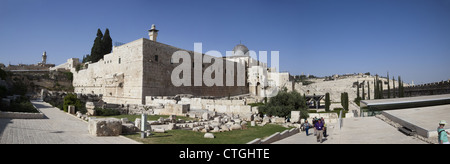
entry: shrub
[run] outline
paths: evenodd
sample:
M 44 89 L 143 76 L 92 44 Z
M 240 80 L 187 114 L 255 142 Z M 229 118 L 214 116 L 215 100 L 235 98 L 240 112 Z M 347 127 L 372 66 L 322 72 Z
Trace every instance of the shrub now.
M 75 107 L 75 111 L 80 111 L 82 113 L 86 113 L 85 104 L 83 103 L 78 99 L 76 94 L 69 93 L 69 94 L 64 97 L 63 109 L 66 113 L 68 110 L 68 106 L 70 105 L 74 105 Z
M 290 116 L 291 111 L 301 111 L 301 118 L 307 118 L 308 116 L 307 112 L 308 113 L 306 105 L 306 101 L 303 96 L 301 96 L 298 92 L 294 91 L 290 92 L 282 91 L 280 91 L 277 95 L 271 98 L 270 99 L 267 104 L 258 107 L 259 112 L 263 113 L 264 114 L 277 116 L 282 117 Z
M 94 108 L 95 111 L 97 116 L 109 116 L 120 115 L 120 112 L 117 110 L 105 108 Z

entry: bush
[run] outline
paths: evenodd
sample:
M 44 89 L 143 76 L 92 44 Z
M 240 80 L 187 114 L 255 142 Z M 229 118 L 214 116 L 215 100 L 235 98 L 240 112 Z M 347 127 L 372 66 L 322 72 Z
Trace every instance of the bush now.
M 75 107 L 75 111 L 80 111 L 82 113 L 86 113 L 85 104 L 83 103 L 78 99 L 76 94 L 69 93 L 69 94 L 64 97 L 63 109 L 66 113 L 68 110 L 68 106 L 70 105 L 74 105 Z
M 252 106 L 250 107 L 255 107 L 264 105 L 264 103 L 260 102 L 256 103 L 249 103 L 248 105 Z
M 101 108 L 94 108 L 95 112 L 97 116 L 109 116 L 120 115 L 120 112 L 117 110 L 111 109 L 105 108 L 107 109 Z
M 6 107 L 5 105 L 0 105 L 4 108 L 1 108 L 1 110 L 6 111 L 13 112 L 17 112 L 34 113 L 39 113 L 39 111 L 35 108 L 34 107 L 27 97 L 23 96 L 21 96 L 21 97 L 15 100 L 16 101 L 11 101 L 11 102 L 10 106 Z
M 308 113 L 306 105 L 306 101 L 303 96 L 301 96 L 298 92 L 294 91 L 292 92 L 280 91 L 277 95 L 271 98 L 270 99 L 267 104 L 258 107 L 259 112 L 263 113 L 264 114 L 277 116 L 282 117 L 290 116 L 291 111 L 301 111 L 301 118 L 306 118 L 308 117 Z

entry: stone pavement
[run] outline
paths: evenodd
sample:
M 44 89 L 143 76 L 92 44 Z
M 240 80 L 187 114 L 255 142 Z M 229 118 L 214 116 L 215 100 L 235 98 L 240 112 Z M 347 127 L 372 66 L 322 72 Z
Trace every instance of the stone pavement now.
M 140 143 L 122 136 L 114 137 L 97 137 L 93 136 L 88 133 L 88 123 L 66 113 L 54 107 L 47 103 L 38 101 L 32 101 L 32 103 L 44 113 L 47 118 L 45 119 L 12 119 L 0 118 L 0 144 L 136 144 Z
M 329 135 L 323 144 L 425 144 L 426 142 L 407 136 L 400 132 L 395 128 L 391 126 L 379 119 L 375 117 L 359 117 L 357 118 L 344 118 L 343 125 L 342 129 L 339 130 L 337 126 L 332 126 L 336 128 L 330 128 Z M 311 135 L 307 137 L 304 132 L 301 132 L 292 136 L 276 142 L 273 144 L 314 144 L 318 143 L 315 136 Z M 315 131 L 311 128 L 310 133 L 312 133 Z

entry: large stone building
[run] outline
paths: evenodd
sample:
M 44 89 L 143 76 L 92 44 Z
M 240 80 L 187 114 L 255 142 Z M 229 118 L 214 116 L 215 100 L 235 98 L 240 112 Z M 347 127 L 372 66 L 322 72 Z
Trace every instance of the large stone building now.
M 159 96 L 174 96 L 180 94 L 190 94 L 194 96 L 202 96 L 225 97 L 240 95 L 244 95 L 253 97 L 260 101 L 269 90 L 276 90 L 285 83 L 289 81 L 289 73 L 278 73 L 273 69 L 268 68 L 266 63 L 260 62 L 249 55 L 249 50 L 245 45 L 239 44 L 233 48 L 233 56 L 221 57 L 214 57 L 196 52 L 185 50 L 162 43 L 156 41 L 158 35 L 158 31 L 153 24 L 149 32 L 149 39 L 143 38 L 118 46 L 113 47 L 113 51 L 102 59 L 95 63 L 88 63 L 83 66 L 88 68 L 77 71 L 73 68 L 77 62 L 70 58 L 67 63 L 60 65 L 61 68 L 68 67 L 73 73 L 73 84 L 75 93 L 90 94 L 97 94 L 102 95 L 104 101 L 108 103 L 123 104 L 146 104 L 146 97 Z M 183 85 L 179 86 L 175 86 L 173 82 L 172 76 L 174 69 L 179 68 L 181 64 L 189 64 L 189 71 L 179 73 L 180 79 L 186 79 L 182 76 L 190 76 L 190 86 Z M 206 76 L 210 75 L 212 80 L 218 76 L 223 75 L 221 83 L 216 80 L 214 86 L 207 86 L 204 81 L 199 85 L 195 80 L 199 78 L 203 80 Z M 186 52 L 185 55 L 189 55 L 190 60 L 184 61 L 183 57 L 180 61 L 173 61 L 172 57 L 174 53 L 181 51 Z M 200 63 L 194 62 L 199 60 L 195 58 L 196 54 L 201 56 Z M 209 63 L 204 61 L 209 57 L 214 59 Z M 232 85 L 227 81 L 229 77 L 233 77 Z M 215 67 L 217 62 L 222 63 Z M 200 73 L 196 72 L 201 69 Z
M 248 86 L 214 86 L 208 87 L 203 82 L 201 86 L 174 86 L 171 80 L 172 71 L 184 61 L 179 62 L 174 62 L 171 58 L 174 53 L 178 51 L 185 51 L 190 55 L 191 61 L 194 61 L 194 52 L 185 50 L 165 44 L 156 41 L 157 31 L 154 26 L 149 31 L 150 39 L 142 38 L 113 48 L 113 52 L 104 56 L 104 58 L 97 62 L 88 64 L 86 69 L 73 72 L 74 79 L 73 84 L 75 93 L 92 94 L 101 94 L 103 97 L 103 101 L 110 103 L 123 104 L 145 104 L 145 96 L 174 96 L 178 94 L 191 94 L 195 96 L 214 96 L 221 97 L 248 94 Z M 211 63 L 202 63 L 202 73 L 212 65 Z M 194 82 L 195 76 L 200 76 L 191 69 L 191 81 Z M 222 60 L 224 64 L 222 70 L 225 70 L 225 66 L 228 61 L 222 58 L 213 58 L 216 60 Z M 234 69 L 234 75 L 236 78 L 236 69 Z M 202 58 L 208 55 L 202 54 Z M 225 85 L 225 73 L 223 80 Z M 194 63 L 191 67 L 194 68 Z

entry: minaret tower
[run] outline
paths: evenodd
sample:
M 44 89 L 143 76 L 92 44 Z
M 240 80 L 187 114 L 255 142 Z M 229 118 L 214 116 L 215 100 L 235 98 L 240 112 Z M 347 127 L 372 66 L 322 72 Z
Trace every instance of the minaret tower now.
M 156 30 L 155 26 L 153 23 L 152 26 L 150 30 L 149 31 L 149 39 L 156 42 L 157 37 L 158 33 L 159 30 Z
M 41 64 L 45 65 L 46 64 L 47 54 L 46 56 L 46 51 L 44 51 L 42 57 L 42 63 Z

